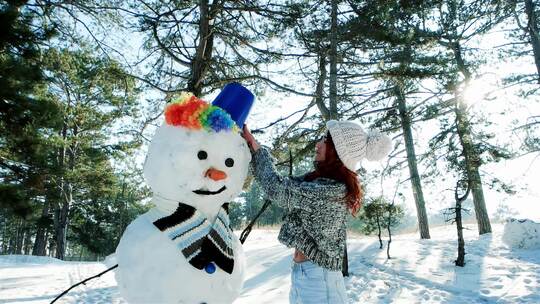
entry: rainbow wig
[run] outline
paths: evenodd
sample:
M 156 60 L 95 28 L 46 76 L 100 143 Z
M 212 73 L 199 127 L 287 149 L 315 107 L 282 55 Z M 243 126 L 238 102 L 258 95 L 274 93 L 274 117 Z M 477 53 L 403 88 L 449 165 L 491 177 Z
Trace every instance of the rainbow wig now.
M 239 130 L 229 113 L 219 107 L 207 103 L 203 100 L 196 97 L 191 93 L 183 92 L 180 96 L 172 101 L 165 109 L 165 120 L 168 125 L 185 127 L 189 129 L 198 130 L 204 129 L 208 132 L 233 131 L 239 131 Z

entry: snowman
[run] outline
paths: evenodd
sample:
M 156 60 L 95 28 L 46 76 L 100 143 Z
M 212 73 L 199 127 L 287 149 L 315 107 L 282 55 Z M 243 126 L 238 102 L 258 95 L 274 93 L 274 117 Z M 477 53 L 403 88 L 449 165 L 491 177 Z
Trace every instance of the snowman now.
M 156 206 L 133 221 L 126 229 L 116 250 L 118 265 L 115 275 L 121 295 L 130 303 L 231 303 L 239 294 L 243 284 L 245 263 L 241 244 L 230 228 L 227 203 L 240 193 L 247 174 L 251 155 L 246 143 L 239 132 L 255 98 L 247 89 L 236 83 L 227 85 L 211 105 L 189 93 L 184 93 L 165 108 L 165 121 L 157 130 L 151 141 L 144 166 L 144 177 L 153 192 L 152 202 Z

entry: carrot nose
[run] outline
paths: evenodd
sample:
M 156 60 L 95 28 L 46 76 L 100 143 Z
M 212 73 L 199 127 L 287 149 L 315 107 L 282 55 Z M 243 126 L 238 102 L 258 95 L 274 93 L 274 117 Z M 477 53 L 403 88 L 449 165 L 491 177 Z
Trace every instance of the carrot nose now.
M 227 174 L 224 172 L 220 170 L 218 170 L 214 168 L 211 168 L 206 171 L 205 176 L 215 181 L 223 180 L 223 179 L 227 178 Z

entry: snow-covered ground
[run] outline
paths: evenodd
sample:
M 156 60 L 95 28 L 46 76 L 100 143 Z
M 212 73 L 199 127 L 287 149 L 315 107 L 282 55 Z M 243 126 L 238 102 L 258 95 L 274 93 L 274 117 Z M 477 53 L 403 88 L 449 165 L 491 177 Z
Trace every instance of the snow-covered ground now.
M 456 253 L 455 226 L 448 226 L 431 229 L 432 240 L 419 240 L 416 234 L 399 235 L 394 238 L 391 247 L 392 260 L 386 260 L 386 250 L 379 250 L 377 238 L 351 236 L 348 241 L 351 276 L 345 279 L 350 303 L 540 303 L 540 250 L 510 249 L 502 240 L 503 225 L 496 224 L 492 235 L 478 236 L 475 227 L 465 231 L 466 241 L 466 265 L 463 269 L 453 265 Z M 48 303 L 58 294 L 73 284 L 104 270 L 106 266 L 100 263 L 64 262 L 50 258 L 23 256 L 0 256 L 0 303 Z M 291 250 L 277 243 L 277 231 L 254 230 L 246 242 L 245 247 L 248 270 L 243 292 L 235 304 L 256 303 L 287 303 L 290 280 Z M 113 274 L 109 273 L 73 290 L 56 303 L 126 303 L 119 296 Z

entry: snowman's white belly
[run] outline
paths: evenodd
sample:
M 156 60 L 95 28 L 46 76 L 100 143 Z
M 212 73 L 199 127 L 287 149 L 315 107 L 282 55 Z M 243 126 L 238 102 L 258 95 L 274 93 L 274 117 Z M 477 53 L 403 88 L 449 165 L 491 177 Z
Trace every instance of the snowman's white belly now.
M 205 303 L 209 304 L 218 303 L 230 303 L 237 297 L 241 290 L 244 276 L 245 262 L 241 245 L 235 237 L 233 248 L 235 260 L 233 272 L 229 274 L 217 267 L 213 274 L 209 274 L 205 271 L 197 269 L 189 264 L 181 252 L 165 233 L 158 230 L 152 223 L 159 217 L 154 209 L 134 220 L 127 228 L 121 239 L 116 251 L 117 259 L 119 266 L 116 271 L 116 278 L 121 295 L 130 303 Z

